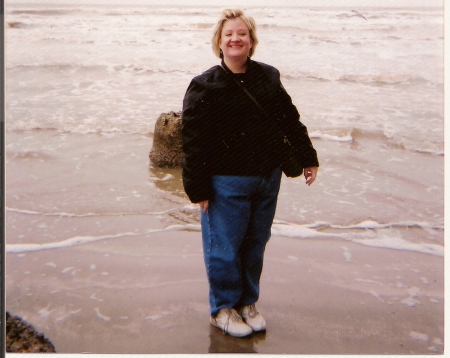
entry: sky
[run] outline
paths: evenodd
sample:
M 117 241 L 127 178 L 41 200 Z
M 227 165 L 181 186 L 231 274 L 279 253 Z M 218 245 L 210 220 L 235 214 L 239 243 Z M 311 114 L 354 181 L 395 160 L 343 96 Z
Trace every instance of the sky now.
M 204 6 L 218 5 L 219 6 L 236 6 L 240 7 L 253 6 L 287 6 L 291 5 L 302 6 L 331 6 L 362 7 L 366 6 L 397 7 L 412 7 L 416 6 L 423 7 L 435 6 L 442 7 L 445 0 L 6 0 L 5 5 L 17 3 L 37 3 L 60 4 L 118 4 L 122 5 L 131 4 L 140 4 L 144 5 L 148 4 L 163 5 L 181 5 Z

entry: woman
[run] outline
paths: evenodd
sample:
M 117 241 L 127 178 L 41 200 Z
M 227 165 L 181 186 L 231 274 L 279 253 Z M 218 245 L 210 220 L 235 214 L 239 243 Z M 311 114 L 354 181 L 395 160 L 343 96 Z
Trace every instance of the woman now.
M 299 113 L 281 84 L 279 71 L 271 66 L 251 60 L 258 42 L 254 20 L 239 10 L 224 10 L 216 26 L 212 41 L 213 52 L 222 60 L 221 65 L 215 66 L 193 79 L 188 88 L 183 102 L 182 133 L 184 158 L 183 169 L 183 182 L 186 193 L 192 202 L 200 204 L 204 257 L 210 290 L 209 294 L 211 323 L 233 336 L 241 337 L 266 329 L 266 322 L 254 305 L 259 297 L 259 283 L 262 270 L 264 252 L 275 213 L 282 172 L 280 168 L 283 151 L 283 140 L 274 126 L 289 134 L 289 141 L 299 150 L 307 186 L 315 181 L 319 163 L 305 126 L 300 121 Z M 245 88 L 264 109 L 260 109 L 241 86 Z

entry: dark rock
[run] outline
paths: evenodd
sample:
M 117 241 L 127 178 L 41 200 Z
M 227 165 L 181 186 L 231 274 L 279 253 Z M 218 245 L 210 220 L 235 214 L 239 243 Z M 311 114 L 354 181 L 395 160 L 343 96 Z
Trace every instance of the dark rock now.
M 39 333 L 29 324 L 24 321 L 19 317 L 12 316 L 6 311 L 6 352 L 13 353 L 52 353 L 56 352 L 53 345 L 44 335 Z
M 169 113 L 162 113 L 156 122 L 153 139 L 153 145 L 149 155 L 150 161 L 154 167 L 178 168 L 182 166 L 183 153 L 182 152 L 181 127 L 181 112 L 175 113 L 174 111 Z

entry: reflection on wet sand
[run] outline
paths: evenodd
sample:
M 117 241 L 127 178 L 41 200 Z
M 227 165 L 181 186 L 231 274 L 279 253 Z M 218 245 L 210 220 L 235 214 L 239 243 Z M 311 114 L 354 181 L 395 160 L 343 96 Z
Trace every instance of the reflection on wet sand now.
M 184 191 L 182 180 L 182 172 L 181 168 L 155 168 L 151 166 L 149 168 L 149 182 L 158 190 L 160 198 L 158 202 L 159 207 L 164 207 L 164 204 L 172 208 L 175 203 L 176 208 L 165 212 L 167 220 L 168 218 L 171 224 L 198 224 L 200 220 L 200 213 L 199 208 L 197 205 L 190 203 Z
M 258 353 L 255 348 L 256 343 L 264 341 L 266 336 L 266 332 L 260 332 L 254 333 L 248 337 L 240 338 L 234 337 L 226 334 L 218 328 L 211 325 L 209 337 L 210 337 L 210 344 L 208 352 L 211 353 Z
M 182 181 L 182 172 L 181 168 L 155 168 L 151 166 L 149 168 L 150 178 L 150 182 L 154 184 L 156 188 L 178 196 L 185 198 L 186 196 L 184 192 Z

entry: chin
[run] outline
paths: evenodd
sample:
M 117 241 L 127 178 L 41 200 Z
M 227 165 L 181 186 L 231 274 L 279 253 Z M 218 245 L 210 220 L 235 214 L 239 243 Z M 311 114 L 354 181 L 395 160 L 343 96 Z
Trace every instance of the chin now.
M 240 58 L 245 59 L 247 58 L 247 54 L 245 53 L 237 53 L 239 54 L 234 53 L 236 54 L 229 54 L 225 55 L 225 58 L 229 58 L 236 59 Z

